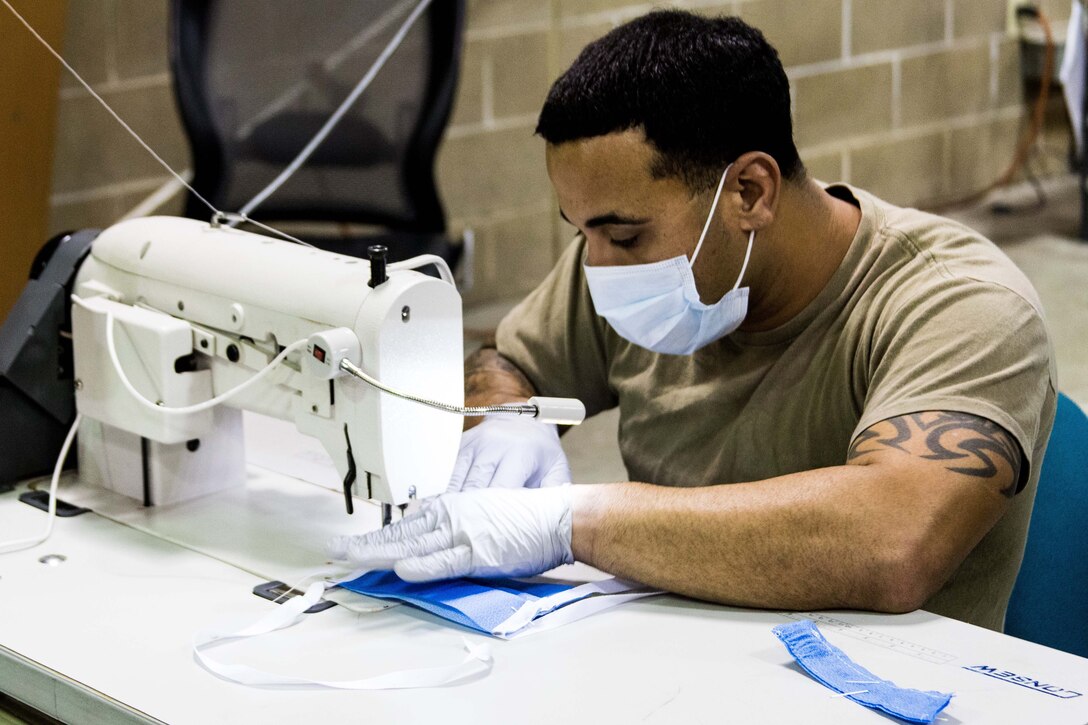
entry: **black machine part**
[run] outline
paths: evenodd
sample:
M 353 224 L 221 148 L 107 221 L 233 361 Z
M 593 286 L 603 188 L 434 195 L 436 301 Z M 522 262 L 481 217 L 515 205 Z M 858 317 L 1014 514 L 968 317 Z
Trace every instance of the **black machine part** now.
M 0 432 L 0 487 L 49 472 L 53 469 L 64 439 L 75 416 L 75 406 L 69 298 L 77 271 L 101 230 L 82 230 L 56 236 L 45 244 L 33 264 L 28 282 L 0 330 Z M 74 447 L 64 467 L 75 467 Z

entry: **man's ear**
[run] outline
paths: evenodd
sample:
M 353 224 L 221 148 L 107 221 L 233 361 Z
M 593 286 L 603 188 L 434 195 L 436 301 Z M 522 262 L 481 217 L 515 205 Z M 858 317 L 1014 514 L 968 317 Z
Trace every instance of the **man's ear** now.
M 780 169 L 774 158 L 765 153 L 756 151 L 743 154 L 734 162 L 726 181 L 726 190 L 730 192 L 729 196 L 731 217 L 738 222 L 744 231 L 760 230 L 770 225 L 775 218 L 783 181 Z

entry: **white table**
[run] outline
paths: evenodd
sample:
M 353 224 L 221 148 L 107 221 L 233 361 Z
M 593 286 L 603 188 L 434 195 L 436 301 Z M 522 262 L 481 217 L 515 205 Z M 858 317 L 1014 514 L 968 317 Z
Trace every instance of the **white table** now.
M 251 466 L 247 487 L 175 506 L 145 509 L 112 493 L 70 483 L 60 493 L 63 499 L 88 505 L 96 512 L 58 521 L 52 539 L 31 550 L 0 556 L 0 689 L 58 719 L 79 723 L 160 721 L 172 723 L 252 722 L 545 723 L 782 723 L 887 723 L 891 720 L 833 693 L 802 673 L 770 630 L 789 619 L 785 613 L 728 608 L 666 595 L 638 601 L 552 631 L 512 641 L 491 640 L 496 663 L 490 675 L 463 684 L 426 690 L 364 692 L 245 687 L 218 679 L 195 664 L 189 644 L 196 629 L 227 619 L 249 622 L 276 605 L 252 595 L 251 587 L 270 578 L 293 579 L 323 564 L 322 543 L 328 535 L 377 527 L 377 508 L 363 504 L 348 518 L 339 493 Z M 1088 660 L 920 611 L 898 616 L 833 611 L 815 615 L 825 635 L 860 664 L 900 685 L 957 693 L 939 723 L 1088 723 Z M 337 606 L 309 617 L 299 626 L 216 650 L 223 658 L 285 673 L 324 679 L 352 679 L 393 669 L 461 661 L 463 638 L 484 639 L 405 605 L 367 614 Z M 0 539 L 39 532 L 46 515 L 16 500 L 17 492 L 0 495 Z M 1084 695 L 1064 698 L 965 669 L 983 664 Z M 55 567 L 38 562 L 47 553 L 67 557 Z M 585 570 L 558 571 L 571 579 Z

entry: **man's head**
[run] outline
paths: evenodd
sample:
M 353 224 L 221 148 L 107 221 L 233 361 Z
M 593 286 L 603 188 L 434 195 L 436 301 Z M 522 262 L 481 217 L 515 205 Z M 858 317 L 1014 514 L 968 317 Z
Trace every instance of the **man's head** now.
M 539 117 L 537 132 L 551 145 L 640 128 L 655 151 L 651 173 L 656 177 L 678 177 L 695 193 L 714 186 L 725 166 L 746 151 L 763 151 L 776 161 L 783 177 L 796 180 L 805 173 L 793 141 L 788 81 L 777 54 L 760 32 L 736 18 L 707 18 L 680 11 L 664 10 L 649 13 L 617 28 L 587 46 L 571 66 L 552 86 Z
M 742 267 L 749 231 L 766 232 L 774 220 L 786 180 L 804 181 L 805 173 L 792 140 L 788 83 L 776 53 L 759 32 L 735 18 L 705 18 L 679 11 L 656 11 L 621 26 L 588 46 L 553 86 L 539 117 L 538 131 L 547 142 L 547 168 L 565 218 L 587 235 L 587 265 L 600 266 L 650 263 L 681 255 L 691 257 L 705 221 L 709 224 L 706 241 L 692 270 L 702 302 L 715 303 L 734 283 Z M 711 212 L 716 184 L 731 163 L 719 205 Z M 753 264 L 762 256 L 758 242 Z

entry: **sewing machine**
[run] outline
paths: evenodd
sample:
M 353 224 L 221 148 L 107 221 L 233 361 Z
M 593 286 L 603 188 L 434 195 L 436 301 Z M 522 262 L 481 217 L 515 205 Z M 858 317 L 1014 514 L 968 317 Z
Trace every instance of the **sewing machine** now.
M 181 218 L 155 217 L 125 221 L 100 232 L 75 278 L 71 322 L 76 406 L 83 416 L 78 439 L 80 479 L 119 492 L 150 505 L 172 503 L 243 484 L 245 476 L 241 410 L 253 411 L 293 422 L 299 431 L 320 440 L 344 481 L 345 499 L 350 514 L 352 488 L 367 498 L 394 505 L 444 492 L 457 454 L 463 418 L 388 395 L 333 368 L 340 346 L 355 344 L 354 361 L 381 382 L 456 405 L 463 404 L 463 358 L 460 297 L 452 283 L 386 262 L 378 254 L 373 263 L 214 224 Z M 292 343 L 298 347 L 264 377 L 221 405 L 183 415 L 140 402 L 122 378 L 142 397 L 166 409 L 192 406 L 240 385 L 266 367 Z M 117 357 L 111 360 L 110 337 Z

